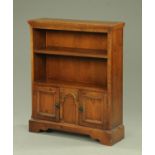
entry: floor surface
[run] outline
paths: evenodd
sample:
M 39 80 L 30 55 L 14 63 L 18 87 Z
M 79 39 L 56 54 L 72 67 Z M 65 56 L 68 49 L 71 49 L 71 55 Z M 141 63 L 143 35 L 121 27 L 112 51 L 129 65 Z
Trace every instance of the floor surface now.
M 49 133 L 44 132 L 38 133 L 32 133 L 28 132 L 28 122 L 25 117 L 25 119 L 24 120 L 21 114 L 21 117 L 17 117 L 19 118 L 14 121 L 14 155 L 74 155 L 83 155 L 117 155 L 141 155 L 141 128 L 140 121 L 137 120 L 139 119 L 133 119 L 133 117 L 130 118 L 132 119 L 127 119 L 125 122 L 125 139 L 124 139 L 118 143 L 112 146 L 106 146 L 102 145 L 98 142 L 91 139 L 90 137 L 73 134 L 61 132 L 54 131 Z

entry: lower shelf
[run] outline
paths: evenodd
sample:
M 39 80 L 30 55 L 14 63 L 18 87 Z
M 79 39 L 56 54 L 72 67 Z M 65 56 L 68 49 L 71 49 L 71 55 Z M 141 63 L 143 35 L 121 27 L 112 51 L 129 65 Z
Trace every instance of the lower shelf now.
M 48 129 L 52 129 L 56 130 L 69 132 L 81 134 L 88 135 L 93 139 L 99 140 L 102 144 L 111 146 L 112 145 L 124 138 L 124 127 L 125 126 L 121 125 L 111 130 L 106 130 L 96 129 L 92 128 L 84 127 L 77 125 L 68 124 L 55 122 L 41 120 L 31 119 L 29 122 L 29 130 L 30 132 L 34 132 L 47 131 Z
M 84 83 L 80 82 L 74 82 L 68 81 L 70 82 L 66 81 L 54 80 L 36 80 L 38 81 L 34 81 L 33 84 L 36 85 L 51 86 L 56 86 L 61 87 L 59 86 L 64 87 L 70 87 L 82 89 L 88 89 L 100 91 L 105 92 L 107 92 L 107 90 L 106 86 L 99 85 L 93 84 Z

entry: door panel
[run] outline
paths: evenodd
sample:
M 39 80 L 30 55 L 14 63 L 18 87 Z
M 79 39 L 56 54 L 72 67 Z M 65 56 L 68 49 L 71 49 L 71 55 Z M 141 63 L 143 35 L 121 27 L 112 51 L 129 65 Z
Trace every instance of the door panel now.
M 106 105 L 107 107 L 106 100 L 106 95 L 104 93 L 100 92 L 94 92 L 81 90 L 79 94 L 79 124 L 85 126 L 97 128 L 104 128 L 105 123 L 106 119 Z
M 77 110 L 77 98 L 78 100 L 77 90 L 75 89 L 62 88 L 60 89 L 61 95 L 61 114 L 60 112 L 61 117 L 61 121 L 66 123 L 77 124 L 78 120 L 77 122 L 78 119 L 77 114 L 78 113 Z
M 35 93 L 35 100 L 33 100 L 37 103 L 35 103 L 37 108 L 36 117 L 40 119 L 51 120 L 53 120 L 58 121 L 59 119 L 59 104 L 58 106 L 59 100 L 59 89 L 54 87 L 37 87 L 34 89 Z

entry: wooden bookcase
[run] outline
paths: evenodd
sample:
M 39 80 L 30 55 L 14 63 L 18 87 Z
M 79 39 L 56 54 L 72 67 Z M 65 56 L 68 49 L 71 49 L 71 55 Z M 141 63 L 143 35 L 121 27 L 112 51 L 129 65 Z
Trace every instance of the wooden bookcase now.
M 28 22 L 30 26 L 31 37 L 32 69 L 32 116 L 29 122 L 29 130 L 33 132 L 45 131 L 50 129 L 89 135 L 91 138 L 99 140 L 102 144 L 111 145 L 122 139 L 124 136 L 124 129 L 122 115 L 122 90 L 123 86 L 122 71 L 123 59 L 122 55 L 123 47 L 123 30 L 124 22 L 101 22 L 52 19 L 36 19 L 34 20 L 29 20 Z

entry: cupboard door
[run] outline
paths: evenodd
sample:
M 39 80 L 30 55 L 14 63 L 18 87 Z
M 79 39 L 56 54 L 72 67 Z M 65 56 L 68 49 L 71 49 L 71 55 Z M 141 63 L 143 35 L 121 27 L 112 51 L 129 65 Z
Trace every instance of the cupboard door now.
M 79 124 L 85 126 L 97 128 L 103 128 L 105 127 L 106 117 L 106 99 L 106 95 L 104 93 L 100 92 L 96 92 L 86 91 L 83 90 L 79 92 Z
M 37 109 L 36 113 L 36 117 L 40 119 L 51 120 L 58 121 L 59 119 L 59 107 L 60 109 L 59 100 L 59 89 L 54 87 L 38 87 L 34 89 L 34 98 L 36 98 L 32 101 L 35 102 L 32 104 L 36 105 L 36 109 Z
M 60 114 L 61 121 L 65 123 L 76 124 L 78 123 L 78 116 L 77 118 L 78 111 L 77 107 L 78 91 L 75 89 L 66 88 L 62 88 L 60 89 L 61 95 L 60 100 L 61 98 Z

